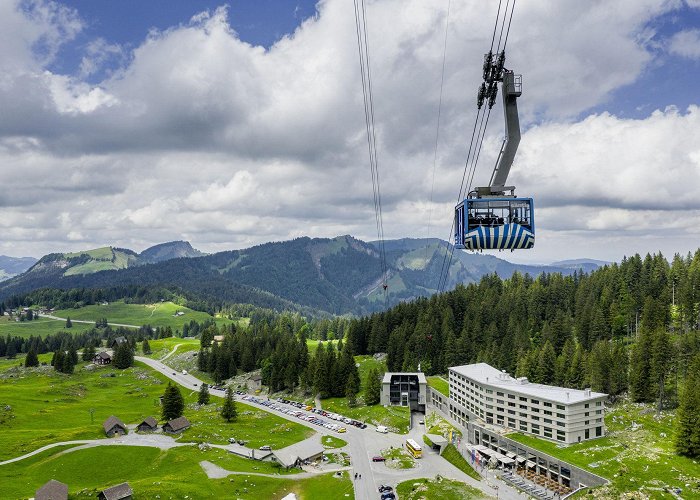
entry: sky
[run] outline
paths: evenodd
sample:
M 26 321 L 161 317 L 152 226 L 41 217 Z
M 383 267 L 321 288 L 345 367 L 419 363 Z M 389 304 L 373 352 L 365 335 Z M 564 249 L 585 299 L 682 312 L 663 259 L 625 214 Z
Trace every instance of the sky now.
M 162 241 L 187 240 L 200 250 L 214 252 L 303 236 L 326 237 L 349 234 L 365 240 L 377 239 L 353 6 L 349 0 L 186 1 L 182 0 L 0 0 L 0 254 L 25 257 L 111 245 L 140 251 Z M 635 253 L 662 252 L 668 256 L 700 249 L 700 0 L 547 0 L 518 1 L 508 37 L 506 66 L 523 75 L 523 92 L 519 102 L 522 137 L 509 180 L 518 195 L 534 197 L 537 234 L 534 250 L 495 254 L 513 262 L 543 263 L 583 257 L 614 261 Z M 499 3 L 476 0 L 366 0 L 367 32 L 370 56 L 384 233 L 386 239 L 436 237 L 448 239 L 475 117 L 483 54 L 489 49 Z M 487 183 L 504 135 L 502 109 L 495 105 L 476 168 L 475 186 Z

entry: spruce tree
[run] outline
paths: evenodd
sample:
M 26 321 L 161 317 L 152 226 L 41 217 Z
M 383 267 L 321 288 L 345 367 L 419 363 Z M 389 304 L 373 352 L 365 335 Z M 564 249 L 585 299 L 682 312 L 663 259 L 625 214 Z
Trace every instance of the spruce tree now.
M 209 404 L 210 398 L 210 394 L 208 389 L 208 385 L 209 384 L 203 383 L 200 388 L 199 394 L 198 397 L 198 404 L 201 405 L 205 405 Z
M 39 362 L 37 354 L 35 350 L 34 349 L 30 349 L 26 356 L 25 361 L 25 367 L 35 367 L 39 365 Z
M 181 393 L 179 387 L 169 382 L 165 390 L 162 401 L 162 418 L 167 421 L 180 417 L 183 413 L 185 404 Z
M 6 353 L 7 359 L 14 359 L 17 353 L 17 350 L 14 342 L 8 342 Z
M 237 416 L 237 411 L 236 404 L 233 397 L 233 391 L 231 387 L 228 387 L 226 393 L 224 404 L 221 411 L 221 415 L 227 422 L 231 422 L 232 420 L 236 420 Z
M 69 353 L 65 353 L 62 359 L 61 366 L 59 371 L 66 374 L 73 374 L 75 365 L 73 362 L 73 358 Z
M 56 351 L 55 352 L 52 358 L 52 365 L 56 371 L 62 372 L 64 360 L 65 355 L 64 350 L 60 349 Z
M 144 355 L 149 355 L 152 353 L 150 345 L 148 341 L 148 339 L 144 339 L 142 345 L 142 351 Z
M 356 369 L 350 372 L 348 376 L 346 385 L 345 390 L 345 395 L 348 402 L 348 406 L 352 407 L 356 406 L 357 402 L 356 397 L 359 391 L 359 375 Z
M 72 323 L 70 317 L 67 317 L 65 324 L 65 328 L 72 328 Z
M 555 382 L 556 366 L 556 355 L 552 344 L 547 340 L 539 353 L 537 371 L 539 383 L 551 385 Z
M 91 342 L 89 345 L 82 349 L 82 360 L 85 362 L 89 362 L 93 360 L 96 354 L 96 350 L 93 344 Z
M 676 450 L 679 454 L 692 457 L 696 457 L 700 456 L 700 355 L 696 355 L 689 368 L 685 381 L 685 386 L 680 398 L 680 405 L 677 412 L 676 431 L 676 439 L 675 444 Z
M 117 346 L 114 354 L 113 363 L 116 368 L 121 369 L 129 368 L 133 365 L 134 359 L 133 351 L 128 343 L 124 342 Z
M 379 403 L 381 398 L 381 383 L 380 378 L 381 374 L 377 368 L 372 368 L 367 375 L 365 387 L 365 403 L 368 405 L 374 405 Z

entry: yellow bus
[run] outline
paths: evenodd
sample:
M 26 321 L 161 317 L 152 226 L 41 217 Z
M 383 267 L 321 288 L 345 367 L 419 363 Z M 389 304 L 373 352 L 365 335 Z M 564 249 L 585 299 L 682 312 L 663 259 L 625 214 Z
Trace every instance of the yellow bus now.
M 406 448 L 411 455 L 415 458 L 421 458 L 422 456 L 422 449 L 420 445 L 415 441 L 412 439 L 407 439 L 406 442 Z

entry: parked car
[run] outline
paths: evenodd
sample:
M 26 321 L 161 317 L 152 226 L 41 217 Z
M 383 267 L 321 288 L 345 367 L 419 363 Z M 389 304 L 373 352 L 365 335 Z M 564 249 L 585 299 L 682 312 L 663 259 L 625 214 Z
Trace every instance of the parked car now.
M 271 451 L 271 446 L 267 445 L 265 445 L 258 448 L 262 451 Z
M 381 495 L 381 500 L 395 500 L 396 497 L 395 496 L 393 492 L 386 492 Z
M 379 490 L 380 493 L 391 492 L 393 491 L 393 488 L 391 486 L 387 485 L 380 485 Z
M 388 433 L 388 430 L 386 426 L 378 426 L 376 429 L 377 432 L 384 433 Z
M 385 457 L 381 456 L 373 456 L 372 461 L 375 462 L 383 462 L 386 460 Z

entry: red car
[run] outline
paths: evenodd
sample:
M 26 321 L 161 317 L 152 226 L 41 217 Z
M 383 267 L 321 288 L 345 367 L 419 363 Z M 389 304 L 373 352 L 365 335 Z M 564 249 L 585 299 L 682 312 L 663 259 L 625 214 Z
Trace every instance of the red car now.
M 386 460 L 385 457 L 381 456 L 374 456 L 372 459 L 373 462 L 384 462 Z

